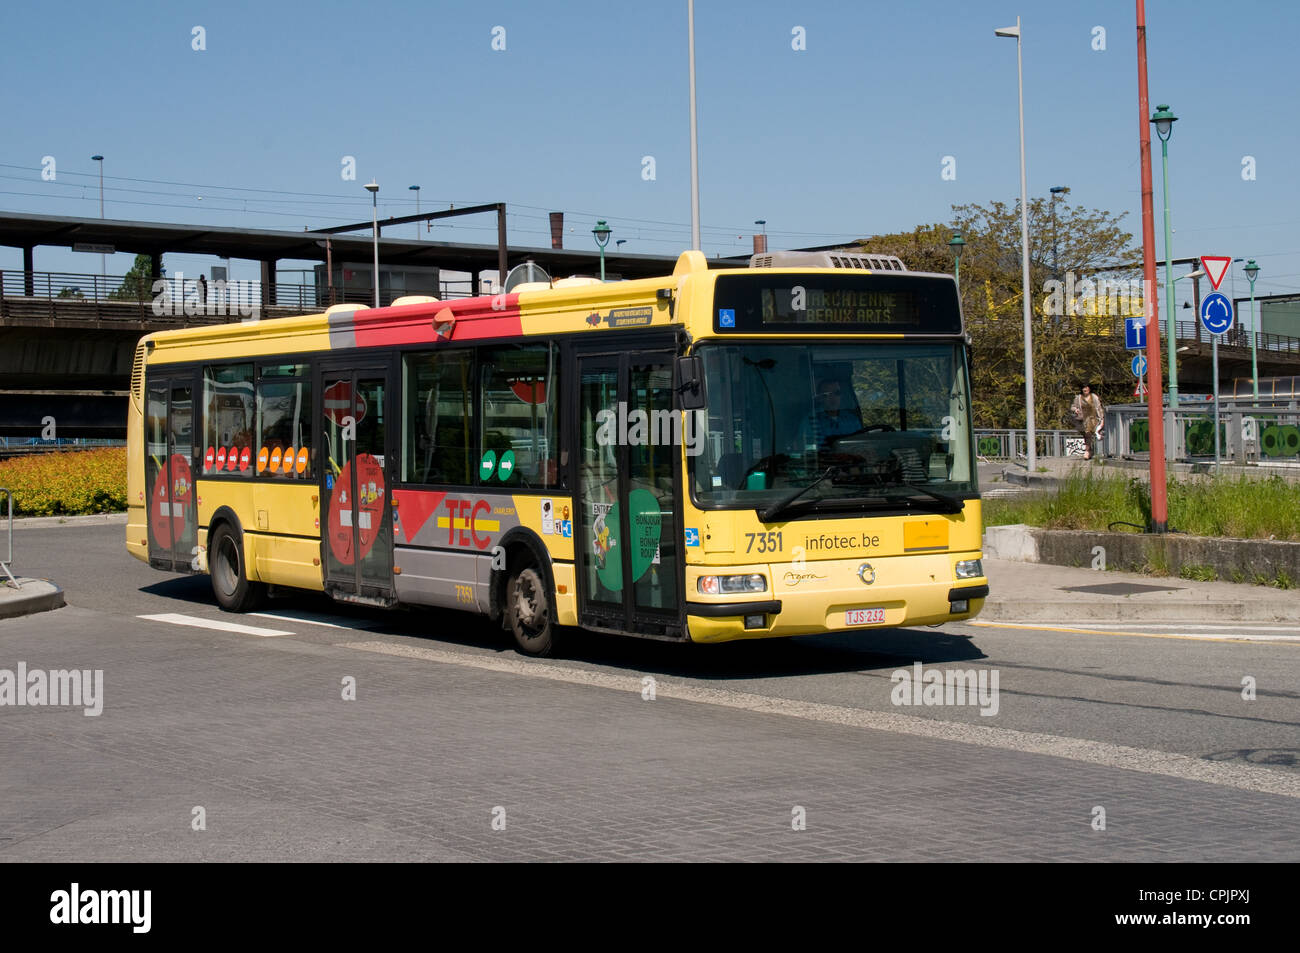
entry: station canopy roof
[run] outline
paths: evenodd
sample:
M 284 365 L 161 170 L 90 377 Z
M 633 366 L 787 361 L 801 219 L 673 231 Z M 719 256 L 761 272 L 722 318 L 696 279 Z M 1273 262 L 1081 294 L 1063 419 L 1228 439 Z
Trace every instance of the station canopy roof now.
M 0 212 L 0 245 L 16 247 L 70 247 L 75 243 L 110 245 L 118 252 L 137 254 L 183 253 L 263 261 L 288 259 L 326 261 L 325 235 L 319 232 L 240 228 Z M 381 264 L 435 267 L 451 271 L 476 272 L 498 269 L 498 250 L 496 244 L 472 244 L 384 237 L 384 227 L 409 229 L 409 224 L 386 226 L 381 220 L 379 250 Z M 554 277 L 600 273 L 598 249 L 552 249 L 548 247 L 510 246 L 507 252 L 510 267 L 532 259 Z M 622 254 L 606 249 L 606 271 L 621 278 L 653 277 L 671 274 L 677 255 Z M 335 262 L 369 262 L 373 256 L 372 236 L 369 230 L 329 235 Z

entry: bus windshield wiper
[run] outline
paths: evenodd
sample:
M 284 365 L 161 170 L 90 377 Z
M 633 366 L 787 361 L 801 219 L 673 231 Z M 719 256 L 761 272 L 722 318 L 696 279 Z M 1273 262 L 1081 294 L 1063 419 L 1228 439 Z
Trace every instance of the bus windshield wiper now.
M 892 490 L 909 490 L 916 494 L 921 494 L 929 497 L 945 506 L 949 512 L 958 513 L 963 510 L 963 502 L 956 497 L 936 491 L 922 485 L 910 483 L 899 483 L 887 486 L 883 488 L 887 493 Z
M 789 494 L 784 498 L 758 511 L 757 514 L 760 520 L 765 523 L 772 521 L 784 511 L 807 493 L 834 475 L 842 471 L 843 467 L 834 464 L 813 481 Z

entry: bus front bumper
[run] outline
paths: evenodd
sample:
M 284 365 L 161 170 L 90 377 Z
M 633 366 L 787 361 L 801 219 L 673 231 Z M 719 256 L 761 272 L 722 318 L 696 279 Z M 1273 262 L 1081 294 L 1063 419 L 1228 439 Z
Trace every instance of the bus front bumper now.
M 955 579 L 952 566 L 956 560 L 978 558 L 979 553 L 946 553 L 871 559 L 874 582 L 866 585 L 858 574 L 865 561 L 860 559 L 810 562 L 796 574 L 786 565 L 727 568 L 727 572 L 765 571 L 773 584 L 766 593 L 715 601 L 687 601 L 688 631 L 693 642 L 714 642 L 908 626 L 931 625 L 973 618 L 979 613 L 989 592 L 987 577 Z M 688 587 L 693 588 L 692 573 L 688 569 Z

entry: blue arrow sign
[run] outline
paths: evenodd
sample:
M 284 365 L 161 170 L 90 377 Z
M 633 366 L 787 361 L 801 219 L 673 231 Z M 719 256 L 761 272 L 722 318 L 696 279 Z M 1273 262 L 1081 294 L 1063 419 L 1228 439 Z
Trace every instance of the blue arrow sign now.
M 1220 292 L 1213 292 L 1202 300 L 1200 308 L 1200 318 L 1202 326 L 1211 334 L 1220 335 L 1228 331 L 1233 323 L 1233 309 L 1230 300 Z
M 1146 317 L 1127 318 L 1125 322 L 1125 348 L 1132 350 L 1142 350 L 1146 348 Z
M 1133 357 L 1131 364 L 1131 369 L 1134 376 L 1140 378 L 1146 373 L 1147 367 L 1147 360 L 1145 355 L 1139 354 Z

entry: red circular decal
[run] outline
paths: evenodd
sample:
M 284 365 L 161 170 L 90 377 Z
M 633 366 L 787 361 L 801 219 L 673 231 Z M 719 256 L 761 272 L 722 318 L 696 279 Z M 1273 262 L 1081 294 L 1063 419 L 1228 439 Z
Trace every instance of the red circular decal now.
M 324 415 L 336 423 L 342 425 L 346 417 L 351 416 L 357 424 L 366 416 L 367 406 L 365 398 L 360 394 L 354 394 L 350 381 L 343 380 L 334 382 L 324 390 L 322 396 Z
M 520 377 L 508 380 L 508 386 L 516 398 L 526 403 L 537 405 L 544 404 L 546 400 L 546 383 L 544 378 L 538 377 Z
M 216 453 L 216 469 L 219 470 L 223 469 L 225 465 L 227 453 L 226 448 L 223 446 L 218 449 Z
M 251 447 L 244 447 L 240 454 L 239 469 L 244 472 L 249 467 L 251 460 Z
M 205 470 L 209 470 L 213 469 L 214 464 L 216 457 L 216 451 L 214 447 L 208 447 L 204 459 L 204 464 Z
M 328 535 L 330 548 L 337 561 L 344 565 L 353 565 L 358 558 L 363 559 L 369 554 L 382 523 L 385 491 L 383 472 L 374 456 L 362 454 L 345 465 L 335 481 L 328 509 Z M 351 487 L 354 464 L 357 478 L 357 498 L 353 499 Z M 359 544 L 355 552 L 353 545 L 354 524 L 358 530 Z
M 186 514 L 192 512 L 191 501 L 193 486 L 189 462 L 181 454 L 174 454 L 157 475 L 152 494 L 149 516 L 149 523 L 155 543 L 161 548 L 170 549 L 185 536 Z
M 231 446 L 227 454 L 227 461 L 226 470 L 233 471 L 237 468 L 239 459 L 239 452 L 237 447 Z

